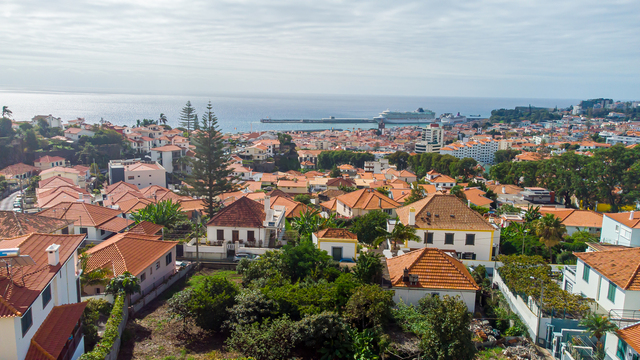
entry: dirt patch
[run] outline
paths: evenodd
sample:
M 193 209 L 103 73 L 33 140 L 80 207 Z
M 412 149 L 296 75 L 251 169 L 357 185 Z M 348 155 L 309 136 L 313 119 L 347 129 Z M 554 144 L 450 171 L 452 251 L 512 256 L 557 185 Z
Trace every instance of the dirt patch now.
M 203 269 L 188 280 L 179 281 L 141 311 L 130 318 L 124 331 L 122 337 L 123 342 L 118 359 L 127 360 L 149 359 L 180 360 L 223 359 L 237 357 L 238 354 L 226 352 L 223 345 L 224 336 L 205 332 L 195 325 L 190 325 L 185 335 L 182 322 L 172 319 L 168 311 L 167 300 L 176 293 L 186 287 L 200 276 L 224 276 L 235 282 L 241 281 L 240 277 L 234 272 Z

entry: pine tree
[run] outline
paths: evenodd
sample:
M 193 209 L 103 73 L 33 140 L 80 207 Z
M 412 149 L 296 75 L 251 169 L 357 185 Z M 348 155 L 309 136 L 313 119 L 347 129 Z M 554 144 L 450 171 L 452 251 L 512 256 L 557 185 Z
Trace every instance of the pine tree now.
M 179 121 L 181 126 L 186 128 L 189 135 L 194 125 L 197 120 L 197 116 L 195 110 L 192 106 L 189 100 L 186 104 L 182 109 L 180 115 Z
M 218 128 L 217 119 L 213 112 L 211 102 L 207 106 L 207 110 L 201 118 L 200 131 L 193 136 L 191 140 L 195 147 L 195 153 L 194 157 L 188 160 L 192 169 L 191 174 L 184 180 L 187 184 L 193 187 L 193 194 L 201 198 L 205 204 L 207 216 L 212 217 L 216 211 L 218 205 L 216 197 L 222 193 L 234 190 L 234 184 L 227 178 L 232 175 L 232 171 L 227 167 L 230 160 L 229 156 L 224 154 L 224 145 L 222 140 L 222 136 Z

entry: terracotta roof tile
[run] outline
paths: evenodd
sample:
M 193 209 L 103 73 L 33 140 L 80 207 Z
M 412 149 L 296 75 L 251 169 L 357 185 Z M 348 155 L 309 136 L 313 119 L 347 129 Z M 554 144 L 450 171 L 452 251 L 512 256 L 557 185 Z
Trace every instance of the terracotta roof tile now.
M 468 200 L 473 204 L 477 206 L 484 206 L 489 205 L 493 203 L 493 200 L 489 199 L 484 196 L 486 193 L 483 191 L 477 188 L 471 188 L 463 191 Z
M 155 235 L 162 230 L 165 226 L 156 224 L 146 221 L 142 221 L 131 228 L 128 232 L 132 234 Z
M 590 252 L 574 253 L 574 255 L 583 261 L 619 287 L 625 290 L 640 291 L 640 248 L 630 248 L 628 249 L 614 250 L 608 251 Z
M 398 208 L 401 204 L 373 189 L 362 189 L 336 197 L 336 199 L 354 209 L 364 209 L 368 210 L 381 209 L 393 209 Z
M 540 213 L 544 215 L 547 214 L 553 214 L 560 219 L 561 222 L 566 226 L 582 227 L 601 228 L 602 226 L 603 215 L 594 211 L 588 210 L 564 209 L 549 209 L 541 208 Z
M 176 246 L 179 242 L 159 240 L 160 236 L 145 235 L 128 233 L 117 234 L 88 250 L 89 258 L 87 265 L 87 271 L 91 271 L 97 268 L 101 268 L 106 265 L 111 266 L 114 276 L 122 275 L 126 270 L 137 276 L 148 267 L 154 263 L 162 256 Z
M 137 186 L 132 184 L 126 183 L 122 181 L 118 182 L 114 184 L 108 185 L 104 188 L 104 193 L 107 194 L 115 194 L 120 192 L 121 191 L 134 190 L 138 191 L 139 190 Z
M 348 239 L 357 240 L 357 235 L 345 229 L 337 228 L 328 228 L 319 231 L 314 234 L 320 239 L 324 239 L 328 238 L 333 239 Z
M 95 227 L 98 229 L 104 230 L 116 233 L 121 231 L 125 229 L 129 226 L 134 223 L 134 221 L 127 219 L 119 217 L 115 217 Z
M 11 284 L 7 276 L 7 271 L 5 267 L 0 267 L 0 289 L 6 289 L 6 293 L 0 294 L 0 317 L 21 316 L 31 305 L 68 259 L 72 256 L 87 235 L 58 235 L 33 233 L 29 235 L 8 239 L 0 241 L 0 248 L 20 248 L 21 255 L 29 255 L 36 265 L 22 266 L 18 272 L 22 279 Z M 55 266 L 49 265 L 46 250 L 53 243 L 60 245 L 59 252 L 59 264 Z
M 29 172 L 34 172 L 38 170 L 40 170 L 39 169 L 33 166 L 22 163 L 20 163 L 16 164 L 10 165 L 0 170 L 0 174 L 10 176 L 20 175 Z
M 636 229 L 640 229 L 640 211 L 634 211 L 632 220 L 630 212 L 616 213 L 609 213 L 603 214 L 606 216 L 628 227 Z
M 630 346 L 637 352 L 640 352 L 640 323 L 629 326 L 622 329 L 616 330 L 617 336 L 624 341 Z
M 38 215 L 74 221 L 74 224 L 78 226 L 85 226 L 96 227 L 105 223 L 122 214 L 121 211 L 100 206 L 83 203 L 73 203 L 68 202 L 64 203 L 61 203 L 48 209 L 41 211 Z
M 328 180 L 326 184 L 328 186 L 338 186 L 343 185 L 341 186 L 351 187 L 355 186 L 355 182 L 353 180 L 349 179 L 345 179 L 340 177 L 341 178 L 333 178 Z
M 134 198 L 126 200 L 122 201 L 119 201 L 117 204 L 121 211 L 127 214 L 144 208 L 150 204 L 156 203 L 151 199 L 145 198 Z
M 403 281 L 404 269 L 409 269 L 409 274 L 418 275 L 419 281 L 415 287 L 421 288 L 436 289 L 479 290 L 478 286 L 462 263 L 437 248 L 423 248 L 395 257 L 386 260 L 391 282 L 393 286 L 402 287 L 414 287 Z
M 0 211 L 0 239 L 12 238 L 18 236 L 27 235 L 31 233 L 43 233 L 48 234 L 69 226 L 71 222 L 63 219 L 59 219 L 37 215 L 17 213 L 13 211 Z
M 78 323 L 85 309 L 87 302 L 83 302 L 52 307 L 53 308 L 39 328 L 33 337 L 28 351 L 25 360 L 41 360 L 57 359 L 61 354 L 64 349 L 70 336 L 73 335 L 73 330 Z
M 40 189 L 45 188 L 54 188 L 60 186 L 64 186 L 68 185 L 75 186 L 75 184 L 73 180 L 65 177 L 59 176 L 55 176 L 44 180 L 39 181 L 38 186 Z
M 454 195 L 428 194 L 425 198 L 396 210 L 397 215 L 403 224 L 408 224 L 409 210 L 412 208 L 416 209 L 415 222 L 417 228 L 438 229 L 481 230 L 496 230 L 478 213 L 470 208 L 461 200 Z
M 241 197 L 223 209 L 213 216 L 206 226 L 231 227 L 239 227 L 262 228 L 266 216 L 264 210 L 264 206 L 256 202 L 245 197 Z
M 330 200 L 325 202 L 320 203 L 319 205 L 329 210 L 330 211 L 336 211 L 337 209 L 337 200 L 338 199 L 334 198 Z

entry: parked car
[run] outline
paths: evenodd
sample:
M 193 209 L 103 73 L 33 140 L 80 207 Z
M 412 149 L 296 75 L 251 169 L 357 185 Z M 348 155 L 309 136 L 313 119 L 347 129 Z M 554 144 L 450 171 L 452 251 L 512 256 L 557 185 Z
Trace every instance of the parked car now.
M 255 260 L 259 258 L 259 255 L 258 255 L 251 253 L 239 253 L 235 255 L 233 260 L 234 262 L 238 262 L 243 259 L 247 259 L 251 261 Z

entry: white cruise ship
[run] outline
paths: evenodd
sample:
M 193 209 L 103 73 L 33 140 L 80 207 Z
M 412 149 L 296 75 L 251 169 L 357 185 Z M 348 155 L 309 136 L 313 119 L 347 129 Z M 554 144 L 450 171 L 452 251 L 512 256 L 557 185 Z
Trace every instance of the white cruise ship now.
M 427 109 L 419 108 L 415 111 L 411 112 L 399 112 L 387 110 L 381 113 L 373 119 L 386 123 L 391 124 L 422 124 L 431 123 L 435 121 L 435 113 Z

